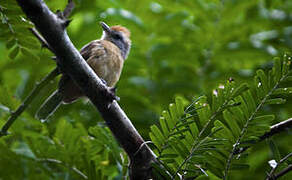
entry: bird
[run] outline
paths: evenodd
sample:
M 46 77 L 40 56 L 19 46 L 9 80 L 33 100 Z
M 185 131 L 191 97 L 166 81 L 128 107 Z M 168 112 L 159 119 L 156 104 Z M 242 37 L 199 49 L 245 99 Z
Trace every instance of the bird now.
M 124 62 L 127 58 L 129 54 L 131 46 L 130 32 L 127 28 L 120 25 L 110 26 L 103 22 L 99 22 L 103 30 L 102 35 L 100 39 L 94 40 L 83 46 L 80 51 L 81 56 L 85 59 L 88 64 L 94 71 L 104 84 L 113 89 L 115 89 L 115 86 L 119 79 L 122 71 Z M 41 120 L 46 121 L 48 117 L 52 115 L 61 104 L 67 104 L 72 103 L 84 95 L 80 88 L 75 83 L 68 75 L 63 74 L 59 82 L 58 89 L 51 94 L 45 101 L 38 110 L 36 114 L 36 118 Z

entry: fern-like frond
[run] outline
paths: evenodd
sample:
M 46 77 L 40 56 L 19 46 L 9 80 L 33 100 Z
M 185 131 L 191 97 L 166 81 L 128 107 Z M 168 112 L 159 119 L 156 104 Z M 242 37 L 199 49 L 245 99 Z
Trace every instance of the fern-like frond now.
M 171 173 L 171 178 L 175 179 L 191 177 L 196 177 L 203 174 L 211 174 L 221 178 L 226 178 L 230 169 L 235 170 L 249 167 L 239 158 L 234 161 L 234 154 L 241 148 L 248 146 L 267 131 L 268 131 L 275 116 L 267 114 L 259 113 L 262 107 L 267 104 L 281 104 L 286 102 L 284 95 L 292 92 L 290 87 L 279 87 L 280 83 L 291 79 L 289 67 L 291 63 L 290 56 L 286 55 L 282 60 L 276 59 L 275 64 L 272 70 L 266 73 L 262 70 L 258 70 L 254 78 L 254 85 L 244 83 L 240 85 L 233 81 L 228 81 L 223 85 L 219 85 L 217 89 L 213 91 L 211 100 L 208 100 L 207 96 L 202 96 L 194 100 L 189 106 L 185 108 L 185 102 L 182 97 L 177 97 L 174 104 L 170 104 L 168 111 L 163 111 L 160 120 L 160 127 L 155 125 L 151 127 L 150 137 L 157 148 L 158 159 L 160 160 L 167 171 Z
M 289 93 L 292 94 L 291 87 L 280 88 L 279 85 L 289 77 L 291 60 L 290 62 L 291 57 L 286 54 L 282 59 L 277 58 L 274 62 L 274 67 L 267 74 L 262 70 L 258 70 L 254 79 L 254 85 L 253 89 L 245 92 L 238 100 L 241 104 L 240 109 L 242 113 L 232 113 L 232 107 L 228 110 L 236 117 L 244 120 L 244 125 L 239 126 L 241 130 L 239 134 L 238 133 L 233 136 L 233 147 L 229 154 L 225 168 L 223 179 L 227 178 L 229 170 L 232 165 L 232 161 L 234 157 L 236 151 L 244 146 L 246 146 L 247 142 L 253 141 L 258 139 L 262 135 L 270 129 L 271 123 L 275 116 L 273 115 L 262 115 L 258 113 L 265 104 L 283 104 L 286 100 L 280 96 L 282 96 Z M 224 117 L 225 122 L 230 123 L 234 119 Z M 230 126 L 228 129 L 235 128 Z

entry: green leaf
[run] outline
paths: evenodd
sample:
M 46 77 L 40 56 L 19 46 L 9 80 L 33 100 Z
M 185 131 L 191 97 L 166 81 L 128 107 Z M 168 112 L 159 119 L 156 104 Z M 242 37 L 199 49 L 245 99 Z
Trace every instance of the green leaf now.
M 289 88 L 278 88 L 271 94 L 274 95 L 282 95 L 291 94 L 292 92 L 292 87 L 287 87 Z
M 173 140 L 172 140 L 170 141 L 169 141 L 172 148 L 183 158 L 187 156 L 188 154 L 188 153 L 183 147 L 178 144 L 181 144 Z
M 157 163 L 152 163 L 151 165 L 154 169 L 153 173 L 155 177 L 155 179 L 156 179 L 160 180 L 158 179 L 164 180 L 164 179 L 168 180 L 169 178 L 169 180 L 174 179 L 169 175 L 171 174 L 167 173 L 167 170 L 166 170 Z
M 273 121 L 275 119 L 275 115 L 263 115 L 261 116 L 257 116 L 256 118 L 252 119 L 252 121 L 257 122 L 268 122 L 266 123 Z
M 27 157 L 31 159 L 36 159 L 36 157 L 27 144 L 22 142 L 23 143 L 16 143 L 16 147 L 15 147 L 12 149 L 16 154 L 21 155 Z
M 90 160 L 89 167 L 88 179 L 91 180 L 93 180 L 97 179 L 97 176 L 95 162 L 92 160 Z
M 18 42 L 20 45 L 28 49 L 39 49 L 41 47 L 39 42 L 35 40 L 36 39 L 29 37 L 25 37 L 27 38 L 21 38 Z
M 150 131 L 149 135 L 151 139 L 151 140 L 159 150 L 163 147 L 162 146 L 160 140 L 151 132 Z
M 278 58 L 276 58 L 274 62 L 273 73 L 274 81 L 277 82 L 280 80 L 282 73 L 282 69 L 281 60 Z
M 248 84 L 246 83 L 244 83 L 239 86 L 239 87 L 234 90 L 231 96 L 233 98 L 237 97 L 239 95 L 249 89 Z
M 179 117 L 183 116 L 184 112 L 184 108 L 183 101 L 182 97 L 177 96 L 175 99 L 176 106 L 177 108 L 177 112 Z
M 291 56 L 289 54 L 285 53 L 284 56 L 283 60 L 284 58 L 284 60 L 282 64 L 282 76 L 285 76 L 287 73 L 288 75 L 289 69 L 291 63 L 290 59 L 291 61 Z
M 284 81 L 288 82 L 292 81 L 292 76 L 287 76 Z
M 238 96 L 235 98 L 236 102 L 240 102 L 241 104 L 242 105 L 238 106 L 241 110 L 242 111 L 244 116 L 246 120 L 248 119 L 250 115 L 249 112 L 247 105 L 244 100 L 241 96 Z
M 174 158 L 166 158 L 168 159 L 163 159 L 163 162 L 169 164 L 175 163 L 176 162 Z M 177 156 L 178 156 L 178 155 L 177 154 Z
M 229 112 L 230 110 L 236 119 L 240 127 L 243 127 L 246 121 L 246 119 L 244 115 L 244 113 L 240 107 L 241 106 L 235 106 L 237 107 L 229 108 Z
M 221 121 L 217 120 L 214 122 L 214 126 L 216 127 L 212 128 L 212 132 L 214 133 L 216 132 L 216 136 L 224 139 L 224 138 L 229 140 L 233 142 L 235 142 L 235 139 L 232 133 Z M 223 128 L 218 132 L 217 132 L 215 131 L 219 128 Z
M 11 39 L 7 41 L 6 46 L 7 49 L 11 49 L 16 43 L 15 39 L 14 38 L 13 36 Z
M 189 128 L 183 128 L 185 129 L 178 130 L 170 134 L 170 136 L 174 136 L 179 134 L 183 134 L 184 132 L 189 131 Z
M 175 127 L 176 123 L 176 121 L 170 116 L 169 112 L 164 110 L 163 112 L 162 110 L 162 116 L 165 118 L 166 122 L 167 123 L 170 130 Z
M 211 116 L 211 112 L 210 107 L 207 101 L 207 97 L 206 96 L 202 96 L 200 100 L 195 104 L 195 106 L 197 109 L 198 117 L 199 115 L 200 125 L 202 126 L 206 123 L 207 123 L 209 119 Z
M 284 104 L 286 101 L 286 99 L 280 98 L 273 98 L 275 99 L 270 99 L 266 100 L 265 104 L 271 104 L 269 105 L 274 104 Z
M 163 134 L 162 134 L 160 129 L 155 125 L 152 125 L 154 126 L 150 126 L 152 127 L 150 128 L 153 133 L 161 140 L 163 140 L 165 138 Z
M 11 91 L 7 88 L 6 87 L 5 85 L 1 85 L 0 88 L 0 101 L 1 105 L 2 105 L 9 108 L 9 109 L 13 110 L 21 103 L 17 101 L 19 100 L 15 98 L 13 98 L 13 95 Z
M 20 47 L 16 46 L 10 51 L 9 56 L 10 59 L 15 59 L 16 55 L 17 56 L 19 52 L 19 48 Z
M 39 60 L 39 58 L 30 51 L 27 49 L 22 47 L 21 49 L 20 49 L 22 54 L 27 57 L 32 59 L 33 60 Z
M 268 139 L 268 143 L 274 159 L 277 161 L 275 162 L 279 162 L 281 158 L 281 156 L 278 148 L 274 142 L 273 139 Z
M 193 120 L 189 120 L 191 121 L 186 121 L 181 123 L 180 122 L 178 126 L 177 124 L 177 128 L 183 127 L 189 125 L 193 123 L 195 123 L 195 121 Z
M 160 117 L 160 121 L 159 119 L 160 125 L 161 127 L 164 135 L 166 138 L 169 134 L 169 130 L 166 122 L 164 117 Z
M 262 83 L 258 77 L 259 76 L 255 76 L 254 78 L 254 82 L 256 93 L 257 96 L 259 101 L 261 101 L 264 97 L 266 93 L 265 93 Z
M 197 127 L 196 123 L 192 123 L 188 126 L 190 127 L 191 134 L 192 132 L 193 137 L 197 137 L 199 133 L 198 127 Z
M 174 104 L 170 104 L 169 107 L 170 114 L 173 120 L 175 120 L 175 122 L 177 122 L 179 118 L 177 111 L 176 105 Z
M 250 91 L 249 90 L 244 92 L 242 97 L 243 97 L 248 109 L 249 113 L 252 114 L 255 110 L 257 106 L 256 107 L 256 102 L 255 102 L 253 97 Z
M 153 139 L 151 138 L 154 143 L 155 143 L 155 141 L 159 143 L 159 147 L 161 147 L 163 145 L 165 137 L 164 139 L 164 137 L 159 128 L 155 125 L 154 125 L 150 128 L 153 136 L 154 135 L 156 138 Z
M 269 90 L 269 85 L 267 77 L 262 69 L 259 70 L 257 70 L 256 73 L 258 78 L 260 78 L 261 86 L 266 94 Z
M 234 137 L 238 138 L 240 134 L 241 131 L 235 119 L 231 113 L 227 110 L 226 109 L 223 113 L 223 116 L 226 121 L 226 124 L 227 122 L 229 128 L 230 128 L 232 133 Z

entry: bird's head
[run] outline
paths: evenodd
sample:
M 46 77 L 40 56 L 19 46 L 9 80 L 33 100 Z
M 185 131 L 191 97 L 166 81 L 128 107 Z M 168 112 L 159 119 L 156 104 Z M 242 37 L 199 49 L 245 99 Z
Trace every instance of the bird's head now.
M 103 29 L 103 34 L 101 39 L 103 40 L 107 40 L 111 42 L 117 46 L 121 51 L 123 58 L 126 59 L 129 53 L 131 47 L 130 32 L 127 28 L 118 25 L 110 27 L 106 24 L 106 23 L 102 22 L 100 23 Z

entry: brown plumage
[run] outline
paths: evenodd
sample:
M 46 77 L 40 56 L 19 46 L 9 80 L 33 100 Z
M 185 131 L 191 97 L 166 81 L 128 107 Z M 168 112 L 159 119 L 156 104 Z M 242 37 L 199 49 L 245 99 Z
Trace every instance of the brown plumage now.
M 120 77 L 122 70 L 124 61 L 127 57 L 131 46 L 130 33 L 128 29 L 124 27 L 120 26 L 114 26 L 110 27 L 102 22 L 101 25 L 104 31 L 101 40 L 94 40 L 84 46 L 80 51 L 80 53 L 97 75 L 105 82 L 108 87 L 114 87 L 118 81 Z M 61 78 L 59 85 L 59 89 L 56 91 L 46 100 L 37 113 L 37 117 L 40 119 L 47 119 L 48 116 L 54 112 L 57 107 L 61 104 L 61 102 L 67 103 L 71 103 L 77 99 L 83 96 L 83 94 L 79 87 L 78 87 L 68 75 L 64 74 Z

